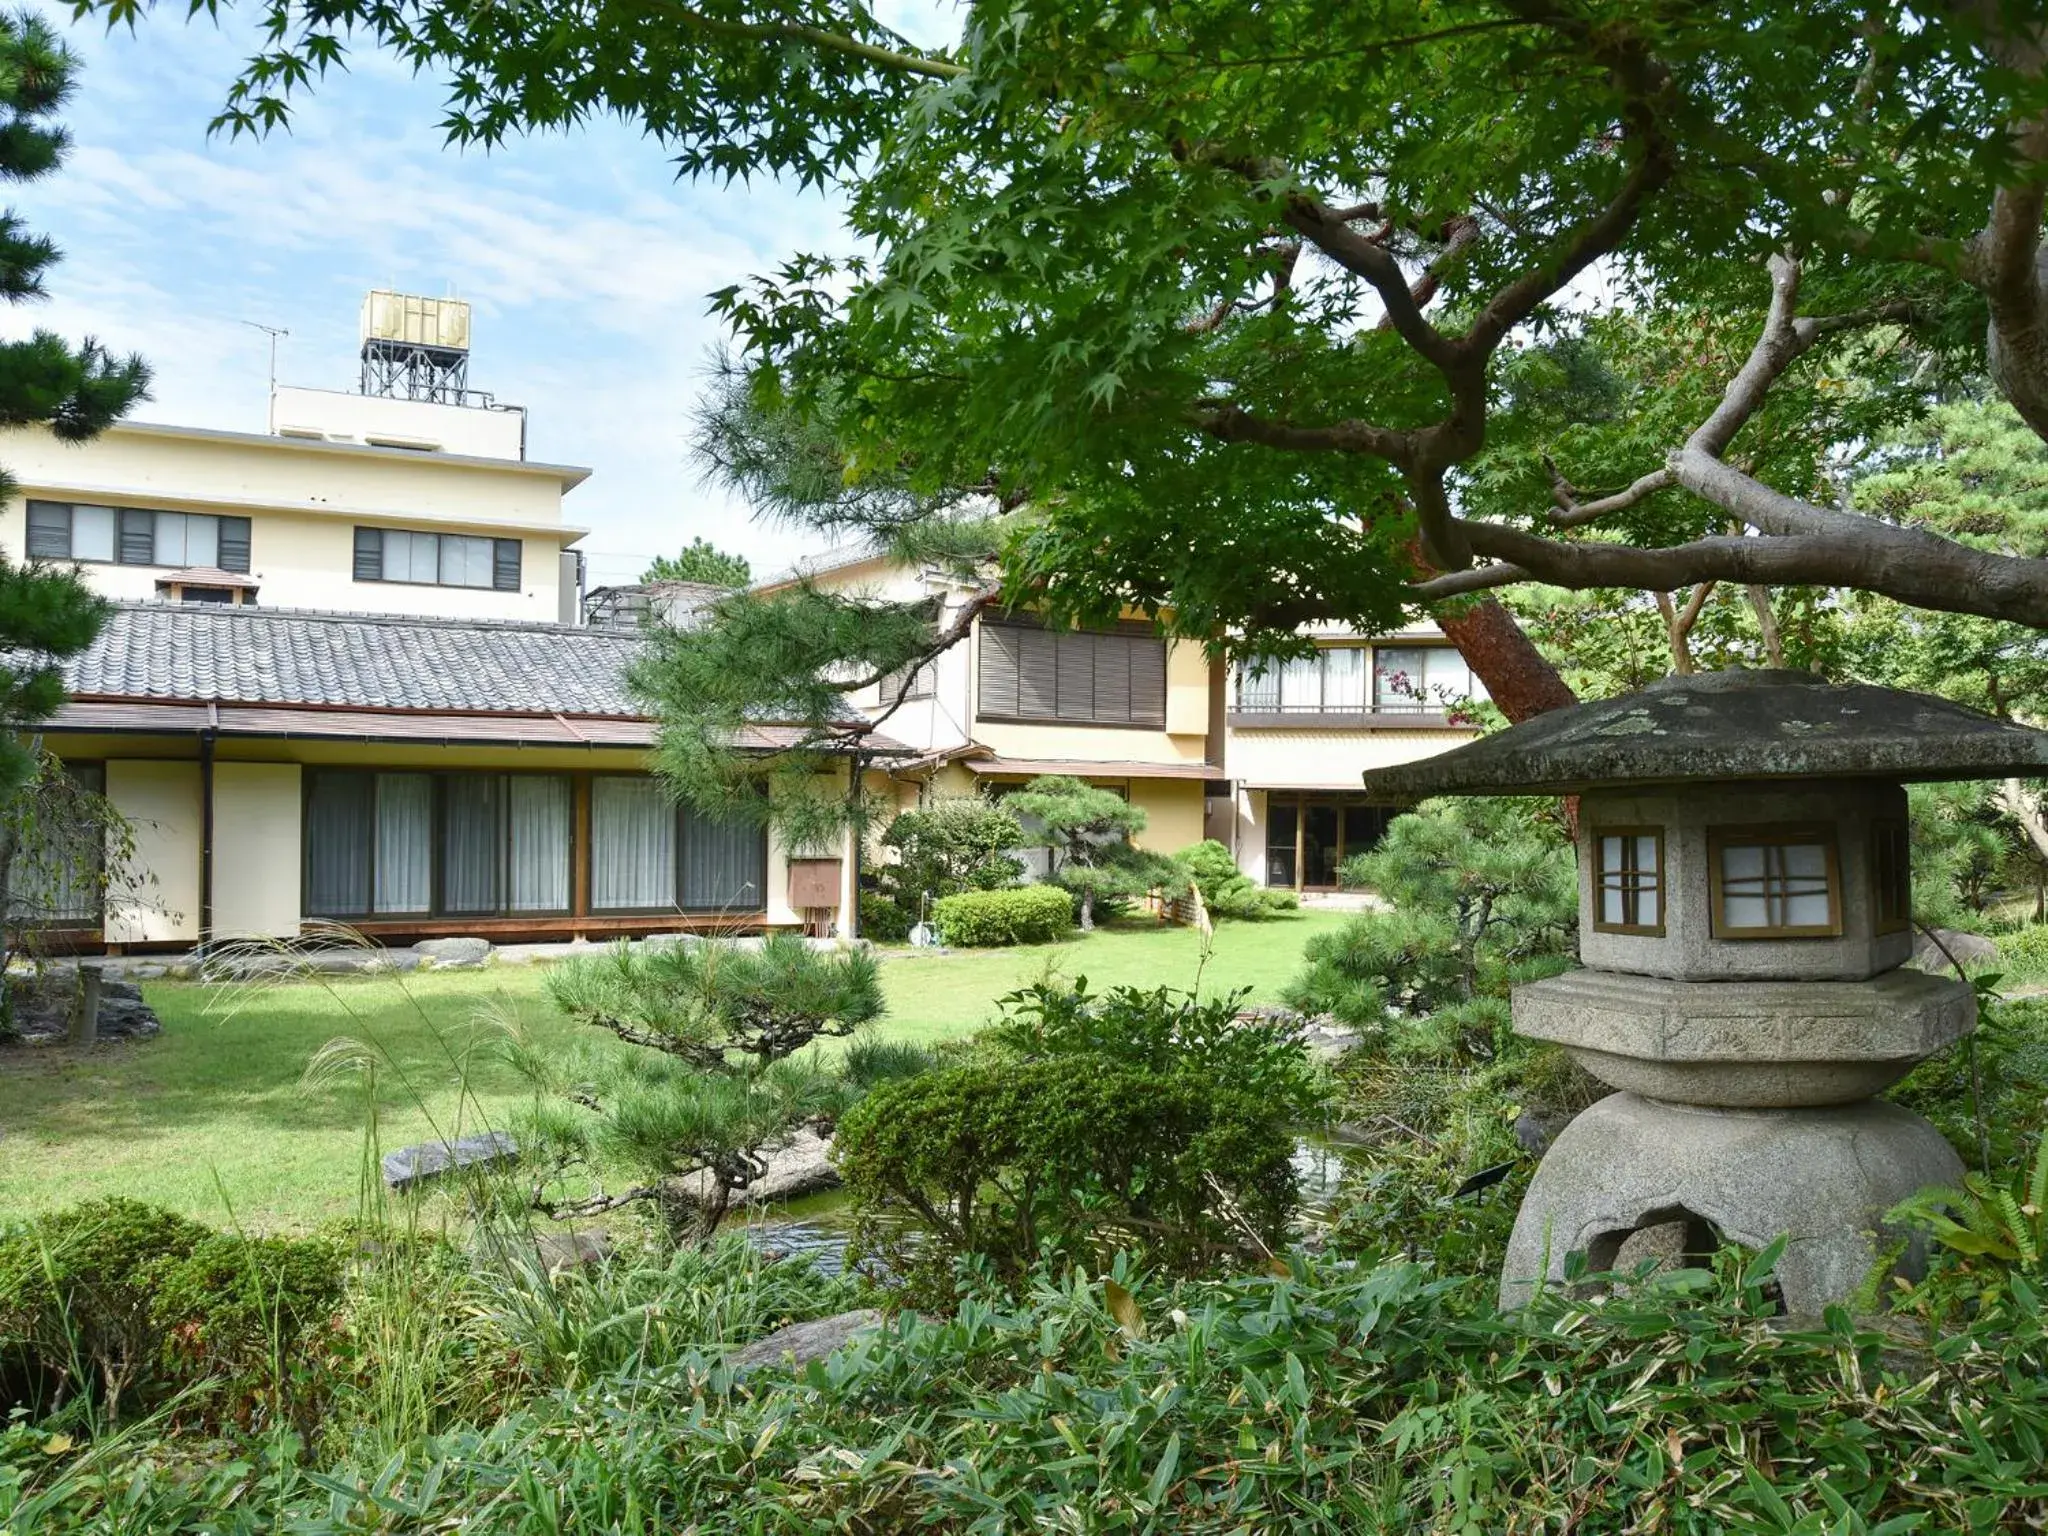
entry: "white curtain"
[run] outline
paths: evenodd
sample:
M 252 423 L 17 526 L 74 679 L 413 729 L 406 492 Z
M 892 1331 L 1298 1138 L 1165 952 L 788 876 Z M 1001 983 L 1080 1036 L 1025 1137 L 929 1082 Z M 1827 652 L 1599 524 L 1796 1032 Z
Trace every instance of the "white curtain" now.
M 592 781 L 591 820 L 591 905 L 597 911 L 672 907 L 676 900 L 675 865 L 676 811 L 661 783 L 650 777 L 601 776 Z
M 459 914 L 486 914 L 498 911 L 500 857 L 503 845 L 500 809 L 502 779 L 492 775 L 454 775 L 445 780 L 445 814 L 443 836 L 443 887 L 444 911 Z
M 571 789 L 568 778 L 519 775 L 508 778 L 508 858 L 509 886 L 507 909 L 514 912 L 567 912 L 570 904 Z
M 374 911 L 379 914 L 428 912 L 431 902 L 433 780 L 426 774 L 387 773 L 376 776 L 375 884 Z
M 493 542 L 490 538 L 442 534 L 439 538 L 439 583 L 445 585 L 489 588 L 493 583 Z
M 1322 654 L 1325 671 L 1324 691 L 1322 706 L 1326 711 L 1361 712 L 1366 709 L 1365 666 L 1366 653 L 1363 647 L 1342 646 L 1327 649 Z

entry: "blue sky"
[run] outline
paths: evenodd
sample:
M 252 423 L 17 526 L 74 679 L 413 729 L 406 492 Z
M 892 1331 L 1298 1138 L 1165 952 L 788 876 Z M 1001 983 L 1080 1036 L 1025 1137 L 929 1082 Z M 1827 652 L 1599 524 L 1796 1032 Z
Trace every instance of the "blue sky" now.
M 701 536 L 747 553 L 761 572 L 810 547 L 800 534 L 750 523 L 746 508 L 700 482 L 687 457 L 689 418 L 717 332 L 704 296 L 802 249 L 845 249 L 849 242 L 824 198 L 772 184 L 728 187 L 676 182 L 659 147 L 615 122 L 485 153 L 442 146 L 439 84 L 368 54 L 305 101 L 290 132 L 259 141 L 207 137 L 206 125 L 252 45 L 242 17 L 185 24 L 182 5 L 165 6 L 132 36 L 89 21 L 67 31 L 85 66 L 67 120 L 77 142 L 67 167 L 45 181 L 11 190 L 10 203 L 67 252 L 50 279 L 52 301 L 0 315 L 9 334 L 40 324 L 145 354 L 156 372 L 155 397 L 136 418 L 233 430 L 265 430 L 269 340 L 248 321 L 289 329 L 277 352 L 281 383 L 353 389 L 359 302 L 373 286 L 468 298 L 475 306 L 471 385 L 529 409 L 529 454 L 596 471 L 566 504 L 569 521 L 589 527 L 592 584 L 635 579 L 650 556 Z

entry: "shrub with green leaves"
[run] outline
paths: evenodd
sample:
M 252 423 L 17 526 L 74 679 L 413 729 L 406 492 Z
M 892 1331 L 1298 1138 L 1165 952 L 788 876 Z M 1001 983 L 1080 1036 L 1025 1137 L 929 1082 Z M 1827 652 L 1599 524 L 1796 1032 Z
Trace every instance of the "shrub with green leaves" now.
M 1231 1085 L 1125 1065 L 1099 1053 L 1085 1052 L 1022 1062 L 989 1062 L 936 1071 L 875 1089 L 840 1121 L 836 1143 L 840 1170 L 857 1203 L 856 1253 L 881 1259 L 919 1297 L 949 1296 L 955 1262 L 975 1258 L 1007 1285 L 1020 1285 L 1041 1256 L 1099 1267 L 1124 1248 L 1163 1272 L 1193 1274 L 1243 1263 L 1283 1243 L 1296 1200 L 1291 1130 L 1270 1105 Z
M 1041 884 L 1005 890 L 966 892 L 945 898 L 936 904 L 934 918 L 943 942 L 962 947 L 994 947 L 1055 942 L 1065 937 L 1075 922 L 1073 903 L 1067 892 L 1056 886 Z
M 1509 968 L 1533 960 L 1567 958 L 1576 950 L 1577 892 L 1573 851 L 1548 802 L 1496 798 L 1433 800 L 1394 820 L 1376 850 L 1344 862 L 1344 883 L 1369 887 L 1391 904 L 1391 910 L 1363 913 L 1334 933 L 1317 934 L 1305 946 L 1305 969 L 1289 984 L 1289 1004 L 1358 1027 L 1376 1023 L 1390 1010 L 1419 1014 L 1499 988 Z
M 907 941 L 913 922 L 913 914 L 881 892 L 864 890 L 859 893 L 857 905 L 860 937 L 881 944 L 898 944 Z
M 1227 846 L 1210 838 L 1172 855 L 1174 861 L 1186 871 L 1189 880 L 1200 890 L 1205 907 L 1212 917 L 1248 920 L 1259 920 L 1297 909 L 1300 902 L 1293 891 L 1260 887 L 1241 871 Z
M 881 838 L 884 848 L 895 851 L 896 862 L 883 865 L 879 871 L 900 908 L 914 921 L 922 898 L 935 900 L 967 890 L 995 890 L 1015 884 L 1025 867 L 1014 855 L 1026 840 L 1021 824 L 1008 809 L 980 795 L 938 797 L 929 804 L 896 815 Z

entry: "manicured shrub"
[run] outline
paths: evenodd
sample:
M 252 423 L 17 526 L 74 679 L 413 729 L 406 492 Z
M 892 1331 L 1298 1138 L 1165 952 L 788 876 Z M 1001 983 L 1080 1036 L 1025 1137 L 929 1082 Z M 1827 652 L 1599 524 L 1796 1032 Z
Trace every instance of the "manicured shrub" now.
M 857 1202 L 857 1253 L 879 1258 L 921 1298 L 950 1296 L 955 1261 L 975 1257 L 1005 1284 L 1018 1285 L 1041 1256 L 1098 1267 L 1121 1249 L 1137 1253 L 1148 1267 L 1179 1274 L 1211 1272 L 1281 1243 L 1296 1200 L 1292 1136 L 1270 1107 L 1244 1092 L 1183 1073 L 1150 1072 L 1091 1051 L 1026 1062 L 989 1062 L 938 1071 L 878 1087 L 840 1121 L 836 1142 L 841 1171 Z
M 969 947 L 991 947 L 1052 942 L 1064 937 L 1075 921 L 1073 902 L 1065 890 L 1042 884 L 1007 890 L 966 892 L 942 899 L 935 907 L 935 919 L 942 939 L 948 944 Z
M 157 1286 L 158 1315 L 167 1324 L 169 1354 L 195 1375 L 218 1375 L 241 1380 L 270 1373 L 295 1360 L 306 1339 L 331 1321 L 340 1306 L 344 1289 L 344 1265 L 339 1247 L 327 1240 L 216 1233 L 201 1240 L 189 1255 L 167 1268 Z
M 881 839 L 883 846 L 897 852 L 897 862 L 883 865 L 878 872 L 906 914 L 914 913 L 921 898 L 938 899 L 967 890 L 989 890 L 1009 887 L 1022 875 L 1023 865 L 1013 854 L 1026 842 L 1022 826 L 1009 810 L 980 795 L 944 797 L 895 817 Z
M 82 1203 L 38 1218 L 0 1242 L 0 1352 L 22 1361 L 37 1385 L 46 1384 L 55 1403 L 82 1393 L 95 1395 L 106 1419 L 118 1422 L 127 1397 L 144 1394 L 161 1380 L 170 1321 L 158 1304 L 164 1277 L 212 1235 L 206 1227 L 168 1211 L 130 1199 L 115 1197 Z
M 1239 869 L 1229 849 L 1214 839 L 1202 841 L 1172 856 L 1175 863 L 1181 866 L 1201 893 L 1204 905 L 1213 918 L 1257 920 L 1298 909 L 1299 903 L 1294 891 L 1261 888 Z

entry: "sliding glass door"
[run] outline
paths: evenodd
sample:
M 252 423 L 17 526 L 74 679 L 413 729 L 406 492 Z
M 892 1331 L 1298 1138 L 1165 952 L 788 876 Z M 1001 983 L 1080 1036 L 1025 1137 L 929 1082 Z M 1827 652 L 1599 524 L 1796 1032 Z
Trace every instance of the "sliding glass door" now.
M 1266 850 L 1267 886 L 1279 888 L 1335 890 L 1339 887 L 1341 866 L 1346 859 L 1375 847 L 1388 822 L 1398 811 L 1337 796 L 1317 796 L 1285 791 L 1266 792 Z

